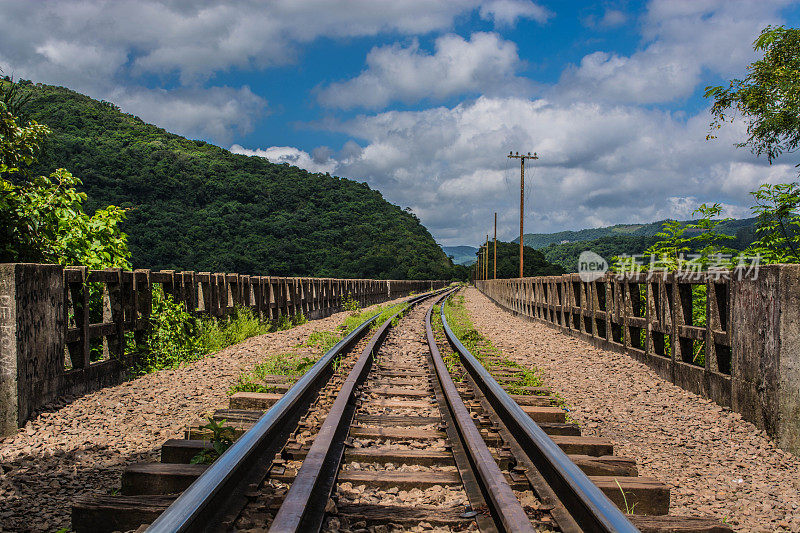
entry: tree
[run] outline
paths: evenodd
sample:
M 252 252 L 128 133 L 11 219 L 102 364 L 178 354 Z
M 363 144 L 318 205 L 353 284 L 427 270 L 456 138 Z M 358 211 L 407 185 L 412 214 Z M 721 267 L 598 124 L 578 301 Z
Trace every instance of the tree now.
M 662 231 L 655 235 L 660 239 L 645 250 L 642 255 L 645 261 L 650 261 L 646 265 L 636 262 L 636 257 L 624 255 L 613 257 L 612 270 L 623 273 L 641 271 L 645 268 L 651 268 L 661 271 L 673 272 L 690 268 L 706 270 L 710 265 L 717 268 L 734 266 L 736 252 L 724 244 L 733 241 L 734 237 L 716 232 L 716 226 L 730 219 L 719 219 L 722 209 L 721 204 L 702 204 L 692 214 L 700 217 L 697 221 L 686 223 L 670 220 L 663 224 Z
M 32 176 L 28 170 L 49 131 L 46 127 L 32 120 L 23 125 L 9 110 L 0 94 L 0 229 L 0 262 L 48 262 L 66 265 L 84 265 L 96 269 L 110 267 L 130 268 L 127 238 L 118 225 L 124 218 L 124 210 L 114 206 L 99 209 L 90 217 L 82 208 L 87 195 L 76 191 L 81 181 L 64 169 L 58 169 L 47 176 Z M 0 81 L 0 90 L 8 94 L 7 82 Z
M 729 82 L 729 87 L 707 86 L 704 96 L 715 99 L 711 111 L 714 118 L 711 124 L 712 131 L 734 117 L 728 115 L 729 110 L 740 113 L 748 122 L 748 139 L 736 145 L 742 147 L 749 146 L 756 155 L 766 154 L 770 163 L 782 153 L 795 151 L 800 143 L 800 29 L 767 26 L 754 43 L 754 50 L 764 52 L 763 58 L 749 65 L 748 74 L 743 80 L 734 79 Z
M 497 241 L 497 279 L 515 278 L 519 276 L 519 243 L 513 243 Z M 528 277 L 564 274 L 565 270 L 562 266 L 548 262 L 540 251 L 525 245 L 523 255 L 524 276 Z M 489 255 L 489 278 L 494 275 L 494 245 L 490 242 Z
M 708 86 L 704 96 L 713 98 L 711 129 L 718 129 L 729 119 L 728 110 L 740 113 L 747 121 L 748 140 L 736 144 L 740 147 L 748 146 L 758 156 L 765 154 L 770 164 L 784 152 L 795 152 L 800 144 L 800 29 L 767 26 L 754 43 L 754 50 L 764 52 L 763 58 L 752 63 L 744 80 L 735 79 L 729 82 L 728 88 Z M 796 182 L 785 184 L 765 184 L 752 193 L 756 201 L 753 211 L 758 215 L 757 240 L 746 252 L 760 255 L 765 263 L 800 262 L 800 184 Z
M 800 205 L 800 185 L 796 182 L 785 184 L 764 184 L 757 190 L 751 193 L 756 200 L 756 205 L 752 208 L 758 217 L 757 239 L 746 253 L 753 255 L 758 254 L 764 263 L 800 263 L 800 213 L 798 213 Z

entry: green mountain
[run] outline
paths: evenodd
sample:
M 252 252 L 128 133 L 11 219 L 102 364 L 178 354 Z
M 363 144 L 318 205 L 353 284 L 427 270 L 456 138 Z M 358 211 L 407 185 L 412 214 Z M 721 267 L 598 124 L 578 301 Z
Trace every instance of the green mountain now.
M 562 266 L 569 272 L 576 272 L 580 253 L 587 250 L 593 251 L 611 263 L 613 257 L 625 254 L 630 255 L 640 254 L 660 239 L 655 235 L 660 229 L 653 234 L 649 234 L 653 225 L 662 223 L 647 224 L 647 229 L 635 234 L 611 234 L 596 239 L 549 245 L 538 249 L 548 261 Z M 729 241 L 724 245 L 737 250 L 745 250 L 755 239 L 755 218 L 736 220 L 719 223 L 716 232 L 734 236 L 733 240 Z M 691 236 L 693 230 L 687 230 L 685 236 Z
M 379 192 L 362 183 L 324 174 L 311 173 L 285 164 L 274 164 L 262 158 L 237 155 L 217 146 L 180 137 L 120 111 L 114 104 L 95 100 L 65 88 L 29 84 L 23 89 L 33 96 L 22 113 L 54 130 L 34 171 L 46 173 L 63 166 L 83 181 L 83 189 L 88 195 L 87 212 L 111 203 L 128 209 L 124 230 L 128 233 L 134 267 L 281 275 L 427 279 L 449 278 L 454 271 L 450 261 L 415 215 L 387 202 Z
M 565 268 L 560 265 L 554 264 L 548 261 L 541 251 L 525 246 L 523 250 L 523 268 L 525 277 L 553 275 L 559 275 L 565 273 Z M 497 278 L 515 278 L 519 276 L 519 244 L 497 241 Z M 488 266 L 490 279 L 494 274 L 494 245 L 490 241 L 489 248 L 489 261 Z
M 442 249 L 447 256 L 452 258 L 454 264 L 470 266 L 472 264 L 476 261 L 476 253 L 478 249 L 476 247 L 468 246 L 441 246 Z
M 560 244 L 590 241 L 605 237 L 618 236 L 651 237 L 660 232 L 666 220 L 643 224 L 622 224 L 606 227 L 586 229 L 575 231 L 566 231 L 544 234 L 527 233 L 523 235 L 524 245 L 539 249 L 554 244 Z M 743 228 L 755 228 L 756 218 L 747 218 L 749 219 L 732 220 L 720 223 L 717 227 L 717 231 L 729 235 L 735 235 Z M 684 224 L 697 221 L 683 221 Z M 512 242 L 519 242 L 518 238 Z

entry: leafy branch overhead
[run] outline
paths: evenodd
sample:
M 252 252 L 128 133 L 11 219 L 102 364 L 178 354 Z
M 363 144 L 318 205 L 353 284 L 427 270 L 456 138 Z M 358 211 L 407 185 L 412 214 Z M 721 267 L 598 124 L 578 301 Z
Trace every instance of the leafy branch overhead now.
M 721 127 L 722 123 L 734 119 L 728 112 L 739 113 L 747 122 L 748 140 L 736 144 L 740 147 L 749 146 L 752 152 L 759 156 L 765 154 L 771 163 L 784 152 L 795 152 L 800 144 L 800 29 L 767 26 L 754 43 L 754 50 L 764 52 L 763 57 L 748 66 L 748 74 L 743 80 L 737 79 L 731 80 L 727 89 L 721 86 L 707 87 L 705 96 L 715 99 L 711 111 L 714 118 L 711 124 L 712 131 Z M 800 262 L 800 184 L 794 183 L 764 184 L 752 194 L 756 202 L 752 209 L 758 217 L 757 240 L 746 253 L 760 255 L 766 263 Z
M 706 86 L 705 96 L 715 100 L 711 109 L 714 120 L 711 125 L 712 131 L 721 127 L 722 123 L 733 120 L 735 111 L 748 121 L 747 131 L 748 139 L 736 146 L 749 146 L 756 155 L 766 154 L 770 163 L 782 153 L 795 151 L 800 143 L 800 29 L 767 26 L 753 44 L 755 51 L 764 51 L 764 57 L 751 64 L 748 69 L 749 73 L 744 79 L 732 79 L 727 88 L 720 86 Z
M 82 181 L 61 167 L 47 175 L 38 175 L 31 170 L 51 130 L 33 120 L 23 121 L 9 110 L 8 103 L 20 103 L 15 84 L 8 81 L 0 81 L 0 229 L 0 262 L 47 262 L 68 265 L 84 265 L 96 269 L 112 267 L 130 268 L 127 236 L 121 231 L 120 224 L 125 219 L 125 210 L 114 206 L 100 208 L 90 217 L 82 207 L 88 195 L 77 190 Z

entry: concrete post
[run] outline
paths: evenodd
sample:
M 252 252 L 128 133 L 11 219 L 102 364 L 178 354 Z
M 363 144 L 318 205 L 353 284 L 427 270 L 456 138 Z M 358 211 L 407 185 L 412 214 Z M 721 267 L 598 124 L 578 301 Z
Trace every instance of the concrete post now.
M 731 281 L 732 319 L 732 408 L 773 436 L 778 446 L 794 453 L 800 453 L 800 265 L 770 265 L 760 267 L 757 278 Z
M 59 265 L 27 264 L 0 264 L 0 436 L 12 435 L 29 416 L 34 407 L 31 402 L 35 399 L 38 405 L 56 396 L 55 383 L 64 370 L 65 350 L 65 339 L 63 267 Z

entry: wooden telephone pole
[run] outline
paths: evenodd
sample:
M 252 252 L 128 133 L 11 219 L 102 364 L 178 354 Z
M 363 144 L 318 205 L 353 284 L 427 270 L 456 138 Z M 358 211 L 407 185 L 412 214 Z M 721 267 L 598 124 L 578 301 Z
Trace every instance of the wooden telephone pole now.
M 520 159 L 521 169 L 520 194 L 520 245 L 519 249 L 520 253 L 519 264 L 519 277 L 523 278 L 523 229 L 524 207 L 524 176 L 525 160 L 530 159 L 534 160 L 539 158 L 535 152 L 532 156 L 529 151 L 526 156 L 525 154 L 521 155 L 517 151 L 515 155 L 510 152 L 508 156 L 510 158 Z
M 489 248 L 489 242 L 488 235 L 487 233 L 486 240 L 486 252 L 485 273 L 485 278 L 483 279 L 489 279 L 488 276 L 488 272 L 489 272 L 488 268 Z
M 497 223 L 497 214 L 495 211 L 494 216 L 494 250 L 493 273 L 493 279 L 496 279 L 496 270 L 497 250 L 497 233 L 496 229 Z

